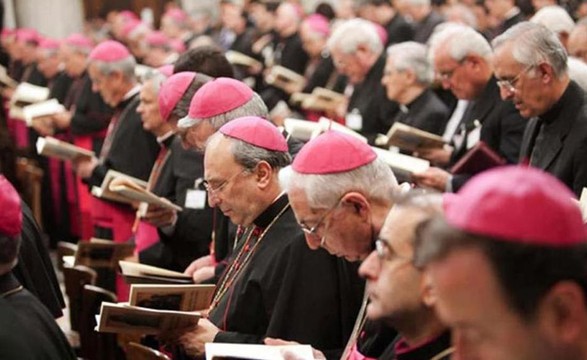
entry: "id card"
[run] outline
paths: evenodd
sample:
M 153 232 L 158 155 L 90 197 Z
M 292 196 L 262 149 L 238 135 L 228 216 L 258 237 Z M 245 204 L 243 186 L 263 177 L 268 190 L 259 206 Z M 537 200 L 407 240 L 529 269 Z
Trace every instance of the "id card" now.
M 187 190 L 185 204 L 184 208 L 195 209 L 205 209 L 207 191 L 201 190 L 191 189 Z
M 357 109 L 356 109 L 346 115 L 346 126 L 354 130 L 362 130 L 363 126 L 363 121 L 362 116 Z

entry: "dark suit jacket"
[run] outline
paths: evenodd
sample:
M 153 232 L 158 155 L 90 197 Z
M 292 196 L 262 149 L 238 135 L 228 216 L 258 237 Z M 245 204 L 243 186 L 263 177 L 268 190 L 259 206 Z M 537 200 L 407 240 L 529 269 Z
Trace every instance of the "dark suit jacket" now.
M 426 43 L 433 32 L 435 27 L 439 24 L 445 21 L 444 17 L 435 11 L 433 10 L 420 22 L 415 24 L 415 28 L 414 41 L 421 43 Z
M 395 120 L 408 125 L 434 134 L 441 135 L 443 134 L 449 115 L 449 111 L 447 107 L 435 94 L 432 90 L 428 89 L 406 106 L 409 112 L 405 113 L 401 110 L 395 118 Z
M 411 23 L 408 22 L 403 16 L 397 13 L 385 27 L 387 31 L 387 40 L 386 47 L 394 44 L 413 40 L 415 31 Z
M 499 91 L 495 78 L 491 78 L 483 92 L 477 99 L 472 101 L 465 113 L 461 122 L 461 126 L 469 130 L 473 128 L 473 124 L 475 120 L 482 124 L 480 139 L 486 143 L 490 148 L 506 159 L 507 163 L 516 163 L 518 158 L 523 134 L 527 121 L 521 117 L 513 104 L 502 100 Z M 453 177 L 452 185 L 454 192 L 464 184 L 469 177 L 464 175 L 458 175 Z M 456 163 L 466 152 L 466 140 L 461 148 L 456 149 L 451 160 L 452 164 Z
M 540 144 L 541 148 L 540 156 L 532 156 L 532 152 L 535 146 L 535 138 L 538 132 L 537 128 L 538 118 L 532 118 L 529 123 L 523 139 L 520 157 L 521 163 L 527 163 L 529 159 L 532 166 L 542 169 L 552 174 L 569 187 L 579 197 L 583 187 L 587 186 L 587 108 L 584 91 L 572 80 L 563 95 L 555 105 L 547 112 L 539 117 L 543 122 L 543 139 Z

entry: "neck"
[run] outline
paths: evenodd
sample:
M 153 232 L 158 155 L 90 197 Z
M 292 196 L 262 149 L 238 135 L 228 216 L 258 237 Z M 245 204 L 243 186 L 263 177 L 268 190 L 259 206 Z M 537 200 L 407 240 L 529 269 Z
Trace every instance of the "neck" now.
M 419 346 L 427 341 L 436 337 L 443 333 L 446 329 L 446 326 L 439 321 L 433 310 L 434 309 L 426 308 L 421 313 L 415 314 L 405 321 L 393 321 L 393 326 L 404 340 L 411 347 Z
M 168 123 L 164 123 L 158 128 L 153 130 L 152 132 L 156 137 L 160 137 L 164 135 L 173 130 L 173 127 Z
M 411 103 L 425 91 L 425 88 L 419 85 L 415 85 L 410 87 L 399 97 L 398 101 L 400 104 L 407 105 Z
M 133 82 L 128 82 L 121 86 L 117 94 L 117 99 L 118 99 L 115 106 L 119 105 L 124 99 L 125 95 L 135 86 L 134 80 Z
M 246 223 L 240 225 L 247 226 L 251 225 L 264 211 L 268 209 L 271 205 L 277 198 L 281 192 L 277 178 L 275 178 L 272 182 L 267 189 L 261 191 L 256 198 L 257 202 L 255 209 L 251 212 L 250 220 L 245 221 Z
M 567 88 L 570 82 L 568 75 L 564 75 L 563 79 L 558 79 L 554 80 L 552 95 L 549 108 L 553 106 L 556 102 L 558 102 L 563 95 Z

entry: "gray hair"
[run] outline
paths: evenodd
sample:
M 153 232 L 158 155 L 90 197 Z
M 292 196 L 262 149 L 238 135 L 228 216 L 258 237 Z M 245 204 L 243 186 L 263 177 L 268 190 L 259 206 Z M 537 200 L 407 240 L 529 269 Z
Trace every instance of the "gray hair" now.
M 254 170 L 259 162 L 264 161 L 270 165 L 272 169 L 277 170 L 287 166 L 291 163 L 291 155 L 287 152 L 269 150 L 249 144 L 238 139 L 227 137 L 231 139 L 231 151 L 236 162 L 248 170 Z
M 393 61 L 394 68 L 398 71 L 404 71 L 409 70 L 413 71 L 419 83 L 426 86 L 432 83 L 433 79 L 433 72 L 427 58 L 427 47 L 424 45 L 413 41 L 409 41 L 390 46 L 387 50 L 387 57 Z
M 372 162 L 350 171 L 332 174 L 301 174 L 290 168 L 291 173 L 282 183 L 282 187 L 288 192 L 294 189 L 300 189 L 305 193 L 310 207 L 315 209 L 332 207 L 346 192 L 355 191 L 360 193 L 370 200 L 378 200 L 386 202 L 392 202 L 394 192 L 398 190 L 398 186 L 396 178 L 388 165 L 382 160 L 378 158 Z
M 474 13 L 471 8 L 467 6 L 460 3 L 457 3 L 450 6 L 445 12 L 445 16 L 447 17 L 448 21 L 463 24 L 472 28 L 477 29 L 477 19 Z
M 431 4 L 431 0 L 405 0 L 405 5 L 414 6 L 430 6 Z
M 356 18 L 344 22 L 335 28 L 327 43 L 327 47 L 331 51 L 335 48 L 346 54 L 351 54 L 355 53 L 360 45 L 367 45 L 372 52 L 379 55 L 383 50 L 383 44 L 377 32 L 375 25 L 370 21 L 358 18 Z
M 166 76 L 156 69 L 149 69 L 146 73 L 142 75 L 141 79 L 141 83 L 145 83 L 150 80 L 150 85 L 156 94 L 158 94 L 160 90 L 162 84 L 167 78 L 167 76 Z
M 557 34 L 564 33 L 568 34 L 573 30 L 575 23 L 571 17 L 565 9 L 557 5 L 553 5 L 544 7 L 537 12 L 535 14 L 530 20 L 531 22 L 543 25 L 552 31 Z
M 88 56 L 92 50 L 92 48 L 90 47 L 81 46 L 77 46 L 69 44 L 65 44 L 65 46 L 69 48 L 72 52 L 84 55 L 84 56 Z
M 192 99 L 196 92 L 206 83 L 213 79 L 205 74 L 197 73 L 194 78 L 192 82 L 188 87 L 185 92 L 172 111 L 171 114 L 175 116 L 179 119 L 187 116 L 189 112 L 189 107 Z
M 114 72 L 118 71 L 122 73 L 125 79 L 130 80 L 135 80 L 135 70 L 136 62 L 135 58 L 131 55 L 121 60 L 113 62 L 107 62 L 96 60 L 91 60 L 91 63 L 96 64 L 100 72 L 104 75 L 109 75 Z
M 573 57 L 568 57 L 568 71 L 570 79 L 574 81 L 585 91 L 587 91 L 587 65 L 582 61 L 578 59 Z
M 249 101 L 242 105 L 232 110 L 225 113 L 210 117 L 211 118 L 206 118 L 210 123 L 215 130 L 217 130 L 225 124 L 232 120 L 242 117 L 249 116 L 258 116 L 264 118 L 268 118 L 268 111 L 267 107 L 264 102 L 261 98 L 257 93 L 253 93 L 253 97 Z
M 556 34 L 543 25 L 525 21 L 517 24 L 506 31 L 492 41 L 494 51 L 507 43 L 513 42 L 515 45 L 512 49 L 513 58 L 519 63 L 526 66 L 537 65 L 542 62 L 548 63 L 553 69 L 554 74 L 558 79 L 567 74 L 568 69 L 567 64 L 567 53 Z
M 459 62 L 471 55 L 475 55 L 489 61 L 492 54 L 492 50 L 490 44 L 481 34 L 471 27 L 460 24 L 451 24 L 439 32 L 434 34 L 430 41 L 430 45 L 429 58 L 432 64 L 434 60 L 433 57 L 438 50 L 442 48 L 446 48 L 449 55 L 452 59 Z

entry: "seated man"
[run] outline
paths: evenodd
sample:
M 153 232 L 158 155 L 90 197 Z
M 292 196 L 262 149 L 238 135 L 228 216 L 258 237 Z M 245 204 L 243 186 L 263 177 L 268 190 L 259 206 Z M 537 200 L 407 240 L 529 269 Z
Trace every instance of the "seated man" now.
M 585 266 L 587 257 L 587 236 L 580 211 L 573 199 L 573 195 L 562 183 L 543 171 L 521 167 L 507 167 L 488 171 L 474 178 L 463 187 L 459 193 L 443 198 L 444 218 L 435 219 L 421 229 L 421 236 L 416 245 L 416 265 L 424 265 L 436 296 L 436 307 L 441 320 L 452 328 L 456 356 L 465 359 L 514 359 L 518 360 L 565 359 L 587 359 L 587 271 Z
M 219 282 L 210 309 L 208 319 L 201 319 L 197 327 L 179 337 L 181 343 L 190 355 L 203 353 L 205 342 L 258 343 L 268 336 L 310 344 L 319 350 L 339 355 L 352 329 L 341 327 L 341 319 L 356 316 L 357 307 L 352 307 L 354 294 L 349 283 L 353 281 L 342 260 L 329 255 L 325 250 L 311 251 L 303 240 L 303 233 L 297 224 L 287 196 L 279 186 L 278 171 L 288 165 L 291 159 L 285 139 L 276 127 L 266 120 L 258 117 L 245 117 L 230 121 L 208 140 L 204 158 L 205 180 L 210 205 L 217 207 L 234 223 L 239 225 L 237 245 Z

